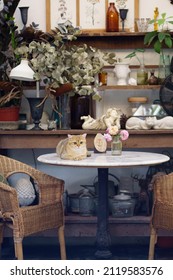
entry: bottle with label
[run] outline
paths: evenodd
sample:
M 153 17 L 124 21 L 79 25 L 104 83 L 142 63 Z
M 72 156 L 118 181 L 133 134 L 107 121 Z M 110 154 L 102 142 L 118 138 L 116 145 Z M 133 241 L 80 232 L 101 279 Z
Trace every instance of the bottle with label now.
M 119 14 L 115 6 L 115 3 L 111 2 L 110 4 L 109 2 L 109 5 L 106 17 L 106 31 L 109 32 L 118 32 L 119 30 Z

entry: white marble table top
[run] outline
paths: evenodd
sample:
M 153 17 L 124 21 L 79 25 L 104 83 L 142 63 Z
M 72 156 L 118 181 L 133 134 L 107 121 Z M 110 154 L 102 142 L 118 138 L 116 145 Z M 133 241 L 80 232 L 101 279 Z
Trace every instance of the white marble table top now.
M 91 156 L 79 161 L 69 160 L 64 160 L 59 158 L 56 153 L 44 154 L 38 157 L 38 161 L 44 163 L 62 166 L 79 167 L 93 167 L 102 168 L 121 167 L 138 166 L 153 165 L 158 164 L 169 161 L 169 157 L 165 155 L 156 153 L 143 152 L 133 151 L 123 151 L 121 156 L 112 156 L 110 151 L 105 152 L 107 153 L 95 153 L 91 152 Z

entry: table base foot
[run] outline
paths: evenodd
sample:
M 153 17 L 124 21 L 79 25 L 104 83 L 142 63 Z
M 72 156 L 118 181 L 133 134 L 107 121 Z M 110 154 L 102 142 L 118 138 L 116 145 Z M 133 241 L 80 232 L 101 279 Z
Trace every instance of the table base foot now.
M 112 253 L 108 250 L 97 250 L 95 254 L 95 257 L 98 259 L 110 259 L 112 257 Z

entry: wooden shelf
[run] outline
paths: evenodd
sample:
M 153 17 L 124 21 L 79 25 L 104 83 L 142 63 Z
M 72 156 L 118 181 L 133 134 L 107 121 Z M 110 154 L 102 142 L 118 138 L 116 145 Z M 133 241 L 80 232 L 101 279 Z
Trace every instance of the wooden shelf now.
M 77 40 L 70 43 L 73 44 L 79 45 L 85 43 L 91 46 L 102 49 L 127 49 L 146 48 L 152 48 L 153 50 L 153 45 L 148 46 L 144 45 L 144 37 L 146 33 L 144 32 L 107 32 L 103 31 L 95 32 L 87 32 L 83 31 L 83 33 L 77 36 Z M 171 35 L 173 35 L 173 32 L 170 32 Z M 167 48 L 166 45 L 165 48 Z
M 129 85 L 113 85 L 111 86 L 100 86 L 99 89 L 100 91 L 104 90 L 102 91 L 107 90 L 156 90 L 160 89 L 160 85 L 139 85 L 135 86 Z
M 28 131 L 26 130 L 18 130 L 10 131 L 0 130 L 0 149 L 26 149 L 47 148 L 47 149 L 51 148 L 55 149 L 59 141 L 67 137 L 67 134 L 78 134 L 87 133 L 87 146 L 89 149 L 93 149 L 93 143 L 95 135 L 99 132 L 103 133 L 106 131 L 92 130 L 81 130 L 83 129 L 76 130 L 72 129 L 68 130 L 61 130 L 60 129 L 53 131 L 36 131 L 32 130 Z M 129 130 L 130 137 L 125 141 L 123 141 L 123 147 L 128 149 L 149 148 L 160 148 L 160 149 L 164 148 L 168 149 L 169 148 L 173 148 L 173 130 L 154 130 Z
M 91 46 L 102 49 L 128 49 L 143 48 L 147 48 L 144 44 L 144 37 L 146 33 L 138 32 L 108 32 L 102 31 L 104 32 L 84 32 L 80 35 L 77 38 L 77 40 L 72 42 L 72 44 L 81 45 L 79 44 L 85 43 Z

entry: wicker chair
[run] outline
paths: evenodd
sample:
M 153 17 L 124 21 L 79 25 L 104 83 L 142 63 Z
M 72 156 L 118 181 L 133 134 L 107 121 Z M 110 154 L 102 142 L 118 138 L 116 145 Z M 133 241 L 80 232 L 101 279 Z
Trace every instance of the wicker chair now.
M 154 197 L 150 227 L 151 227 L 150 238 L 149 254 L 148 259 L 151 260 L 154 258 L 155 245 L 157 241 L 157 234 L 159 229 L 163 230 L 167 230 L 169 231 L 173 230 L 173 173 L 170 173 L 170 174 L 157 177 L 156 178 L 153 185 Z
M 1 247 L 3 240 L 3 229 L 5 225 L 9 227 L 13 230 L 14 247 L 15 251 L 15 257 L 20 260 L 23 259 L 23 250 L 22 241 L 24 237 L 43 231 L 50 229 L 58 228 L 58 232 L 60 247 L 60 251 L 61 259 L 66 259 L 66 255 L 64 233 L 64 215 L 62 201 L 62 195 L 64 188 L 64 181 L 53 177 L 33 168 L 30 166 L 13 159 L 0 155 L 0 172 L 2 172 L 7 179 L 11 174 L 20 173 L 24 173 L 29 175 L 36 183 L 39 189 L 39 193 L 38 204 L 24 207 L 19 207 L 19 204 L 15 188 L 11 187 L 4 183 L 0 183 L 0 244 Z

